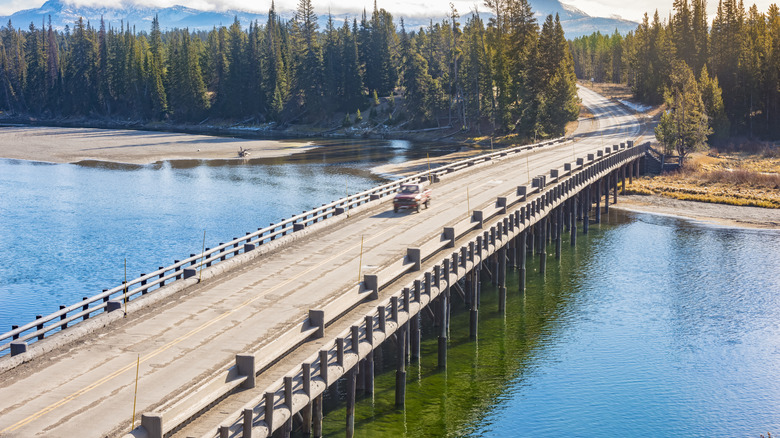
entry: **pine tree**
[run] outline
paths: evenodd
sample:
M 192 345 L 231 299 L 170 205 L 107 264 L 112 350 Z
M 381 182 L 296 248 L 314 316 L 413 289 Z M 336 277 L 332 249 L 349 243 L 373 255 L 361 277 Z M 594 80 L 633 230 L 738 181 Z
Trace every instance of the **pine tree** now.
M 677 151 L 680 165 L 682 165 L 685 157 L 691 152 L 706 147 L 707 136 L 713 132 L 708 125 L 708 120 L 697 83 L 690 68 L 683 61 L 676 61 L 670 76 L 670 85 L 665 92 L 665 98 L 668 109 L 662 116 L 660 122 L 655 131 L 657 139 L 662 143 L 667 151 Z
M 718 83 L 717 77 L 710 78 L 706 65 L 702 69 L 698 85 L 701 95 L 704 110 L 708 117 L 708 126 L 712 132 L 707 141 L 711 144 L 725 140 L 729 133 L 729 122 L 726 116 L 722 96 L 722 91 Z

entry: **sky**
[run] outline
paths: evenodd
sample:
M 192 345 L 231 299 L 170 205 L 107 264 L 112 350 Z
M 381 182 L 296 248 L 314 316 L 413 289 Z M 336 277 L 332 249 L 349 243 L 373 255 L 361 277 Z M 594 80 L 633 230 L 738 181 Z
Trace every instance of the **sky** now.
M 562 2 L 576 7 L 592 16 L 607 17 L 617 16 L 639 22 L 646 11 L 651 15 L 656 8 L 663 18 L 671 11 L 673 0 L 648 1 L 604 0 L 562 0 Z M 117 6 L 123 3 L 134 3 L 143 5 L 166 7 L 176 5 L 181 5 L 197 9 L 210 10 L 238 9 L 256 12 L 266 12 L 272 0 L 65 0 L 73 3 L 92 6 Z M 449 10 L 449 4 L 451 1 L 462 15 L 477 7 L 481 10 L 486 10 L 482 0 L 377 0 L 378 6 L 385 9 L 398 16 L 420 16 L 443 17 Z M 323 13 L 329 10 L 335 14 L 373 8 L 373 0 L 312 0 L 316 12 Z M 9 15 L 19 10 L 40 7 L 46 0 L 0 0 L 0 15 Z M 745 0 L 746 8 L 755 3 L 761 11 L 767 11 L 769 4 L 779 0 Z M 290 10 L 295 8 L 298 0 L 276 0 L 277 10 Z M 710 20 L 714 17 L 717 6 L 717 0 L 708 0 L 708 12 Z M 533 7 L 534 0 L 529 0 Z

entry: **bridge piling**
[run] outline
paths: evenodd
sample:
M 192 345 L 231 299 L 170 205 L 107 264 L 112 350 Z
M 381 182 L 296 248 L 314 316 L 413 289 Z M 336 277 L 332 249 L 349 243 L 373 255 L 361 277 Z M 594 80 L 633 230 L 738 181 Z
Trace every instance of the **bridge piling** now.
M 570 227 L 570 246 L 576 246 L 577 228 L 577 219 L 576 221 L 577 213 L 577 207 L 578 203 L 577 201 L 578 197 L 575 195 L 569 200 L 571 207 L 569 210 L 570 219 L 569 217 Z
M 613 180 L 613 203 L 617 204 L 618 200 L 618 170 L 616 170 L 615 173 Z
M 592 187 L 588 186 L 584 191 L 585 201 L 583 207 L 583 234 L 587 235 L 589 228 L 589 212 L 591 204 L 591 193 Z
M 608 215 L 609 211 L 610 197 L 610 191 L 612 184 L 612 182 L 616 177 L 613 172 L 611 172 L 606 175 L 606 181 L 604 193 L 605 198 L 604 203 L 604 213 Z
M 312 427 L 312 436 L 316 438 L 322 438 L 323 408 L 323 393 L 314 398 L 312 405 L 313 414 Z
M 403 408 L 405 405 L 406 381 L 406 372 L 405 368 L 406 358 L 406 328 L 407 324 L 402 324 L 398 329 L 396 333 L 397 353 L 396 379 L 395 398 L 395 404 L 396 408 Z
M 470 324 L 470 329 L 469 331 L 471 339 L 476 339 L 478 334 L 478 300 L 479 278 L 479 268 L 475 266 L 475 267 L 471 272 L 471 287 L 469 291 L 467 291 L 467 295 L 471 295 Z
M 499 295 L 499 312 L 505 315 L 506 301 L 506 263 L 507 259 L 506 254 L 507 250 L 506 245 L 499 250 L 498 255 L 498 273 Z
M 415 362 L 419 361 L 420 357 L 420 351 L 421 335 L 420 324 L 421 314 L 420 312 L 410 317 L 410 347 L 411 351 L 410 354 L 410 358 L 411 362 Z
M 604 184 L 603 178 L 600 178 L 597 183 L 596 191 L 597 195 L 595 201 L 596 201 L 595 216 L 595 220 L 596 224 L 601 223 L 601 208 L 600 204 L 601 202 L 601 198 L 604 192 L 603 189 Z
M 556 259 L 560 261 L 561 255 L 561 246 L 562 240 L 561 236 L 563 232 L 563 206 L 559 206 L 556 211 L 556 237 L 555 241 L 556 245 Z
M 356 367 L 354 367 L 348 371 L 346 375 L 347 386 L 346 415 L 346 437 L 351 438 L 354 436 L 356 395 Z
M 526 284 L 526 271 L 527 253 L 526 249 L 528 230 L 523 230 L 520 234 L 518 241 L 518 251 L 517 251 L 519 259 L 518 265 L 519 269 L 519 290 L 522 294 L 525 290 Z
M 309 399 L 309 401 L 301 411 L 302 423 L 302 433 L 306 436 L 311 436 L 312 428 L 312 423 L 313 403 L 311 395 L 311 364 L 305 361 L 302 365 L 302 383 L 303 391 Z
M 546 253 L 547 233 L 547 229 L 549 221 L 549 217 L 542 218 L 543 225 L 541 228 L 541 237 L 540 241 L 542 242 L 539 249 L 540 261 L 540 274 L 544 274 L 546 269 L 546 259 L 547 255 Z

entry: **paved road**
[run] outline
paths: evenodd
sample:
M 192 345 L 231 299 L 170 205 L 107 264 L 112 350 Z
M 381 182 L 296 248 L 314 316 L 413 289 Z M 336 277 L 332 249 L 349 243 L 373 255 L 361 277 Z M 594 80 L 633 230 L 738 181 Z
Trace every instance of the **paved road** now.
M 0 437 L 73 436 L 90 437 L 115 436 L 130 430 L 137 360 L 140 360 L 136 413 L 151 412 L 162 403 L 184 396 L 201 380 L 233 363 L 235 354 L 261 351 L 275 336 L 303 318 L 310 308 L 315 308 L 358 284 L 361 237 L 364 245 L 362 274 L 368 273 L 403 257 L 407 247 L 416 246 L 441 233 L 442 228 L 466 216 L 469 207 L 473 210 L 491 203 L 534 176 L 596 149 L 637 138 L 639 123 L 621 107 L 586 89 L 580 89 L 581 97 L 597 119 L 581 123 L 575 135 L 575 143 L 532 152 L 464 172 L 435 186 L 435 196 L 432 207 L 419 213 L 394 213 L 387 203 L 320 231 L 215 280 L 207 281 L 151 310 L 128 315 L 126 319 L 99 332 L 93 337 L 19 367 L 0 377 Z

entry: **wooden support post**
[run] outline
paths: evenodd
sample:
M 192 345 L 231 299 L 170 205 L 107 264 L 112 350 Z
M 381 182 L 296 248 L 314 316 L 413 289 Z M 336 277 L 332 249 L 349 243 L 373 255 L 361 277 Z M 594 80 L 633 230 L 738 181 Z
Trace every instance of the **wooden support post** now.
M 570 241 L 571 246 L 576 246 L 577 228 L 577 223 L 576 219 L 577 211 L 577 196 L 575 196 L 570 199 L 571 206 L 570 211 Z
M 561 246 L 562 240 L 561 236 L 563 231 L 563 209 L 560 205 L 555 212 L 556 218 L 556 224 L 555 255 L 556 259 L 560 261 L 561 255 Z
M 546 269 L 546 260 L 547 256 L 546 251 L 546 245 L 542 244 L 540 247 L 540 274 L 544 274 Z M 541 228 L 542 238 L 540 239 L 542 242 L 546 242 L 547 226 L 548 221 L 549 223 L 549 216 L 542 219 L 543 226 L 539 228 Z
M 374 352 L 377 350 L 373 350 L 368 353 L 364 360 L 365 360 L 364 388 L 364 392 L 366 395 L 370 395 L 374 393 Z
M 589 228 L 589 212 L 591 204 L 591 195 L 592 187 L 588 186 L 584 191 L 585 201 L 583 207 L 582 205 L 583 211 L 583 234 L 587 235 Z
M 520 292 L 524 292 L 526 285 L 526 262 L 527 254 L 526 250 L 527 234 L 528 234 L 527 230 L 523 230 L 520 234 L 520 238 L 518 240 L 518 252 L 519 260 L 518 264 L 519 270 L 519 288 Z
M 401 325 L 396 333 L 397 351 L 398 349 L 397 358 L 395 404 L 397 408 L 403 408 L 405 405 L 406 379 L 405 362 L 406 364 L 406 325 Z
M 354 436 L 356 395 L 356 377 L 357 372 L 356 367 L 354 367 L 348 371 L 345 377 L 347 382 L 346 407 L 346 438 L 353 438 Z
M 499 249 L 498 254 L 498 258 L 499 262 L 497 268 L 498 272 L 499 302 L 498 306 L 501 313 L 505 315 L 506 299 L 506 278 L 507 258 L 506 256 L 507 250 L 506 246 Z
M 516 266 L 516 261 L 515 257 L 516 253 L 515 248 L 517 238 L 512 238 L 508 240 L 507 245 L 508 250 L 507 254 L 508 260 L 508 266 L 514 269 Z
M 324 435 L 322 434 L 323 416 L 323 393 L 314 398 L 312 405 L 313 411 L 312 434 L 315 438 L 320 438 Z
M 438 367 L 441 369 L 446 369 L 447 365 L 447 344 L 448 322 L 448 302 L 449 288 L 448 288 L 440 294 L 439 302 L 439 319 L 441 322 L 439 327 L 438 346 Z
M 311 363 L 302 363 L 302 387 L 304 392 L 309 398 L 309 403 L 307 403 L 301 411 L 302 423 L 302 433 L 306 436 L 311 436 L 312 428 L 312 412 L 311 381 Z
M 613 179 L 613 203 L 617 204 L 618 200 L 618 175 L 616 172 Z M 609 193 L 607 193 L 607 197 L 609 197 Z
M 595 223 L 601 223 L 601 196 L 602 198 L 604 184 L 603 178 L 600 178 L 597 183 L 596 209 L 595 210 Z M 608 197 L 607 200 L 608 202 Z
M 410 349 L 411 347 L 410 355 L 410 359 L 413 363 L 419 361 L 420 355 L 420 350 L 421 332 L 420 328 L 421 318 L 421 312 L 418 313 L 410 317 Z
M 606 186 L 604 191 L 605 201 L 605 214 L 609 214 L 610 194 L 610 190 L 614 181 L 616 181 L 616 175 L 614 172 L 610 172 L 606 178 Z
M 532 259 L 535 252 L 535 244 L 536 238 L 537 224 L 535 224 L 531 226 L 530 231 L 528 235 L 527 241 L 528 245 L 528 250 L 531 255 Z
M 625 165 L 620 167 L 621 182 L 622 188 L 621 194 L 624 195 L 626 194 L 626 180 L 627 166 Z
M 478 299 L 479 277 L 478 269 L 476 266 L 470 274 L 472 278 L 471 289 L 467 291 L 467 295 L 471 295 L 470 324 L 470 339 L 477 339 L 478 325 Z
M 292 431 L 293 421 L 293 417 L 292 413 L 293 409 L 292 394 L 292 376 L 285 376 L 283 380 L 284 388 L 285 404 L 288 408 L 291 414 L 285 422 L 282 429 L 282 436 L 285 438 L 289 438 Z

